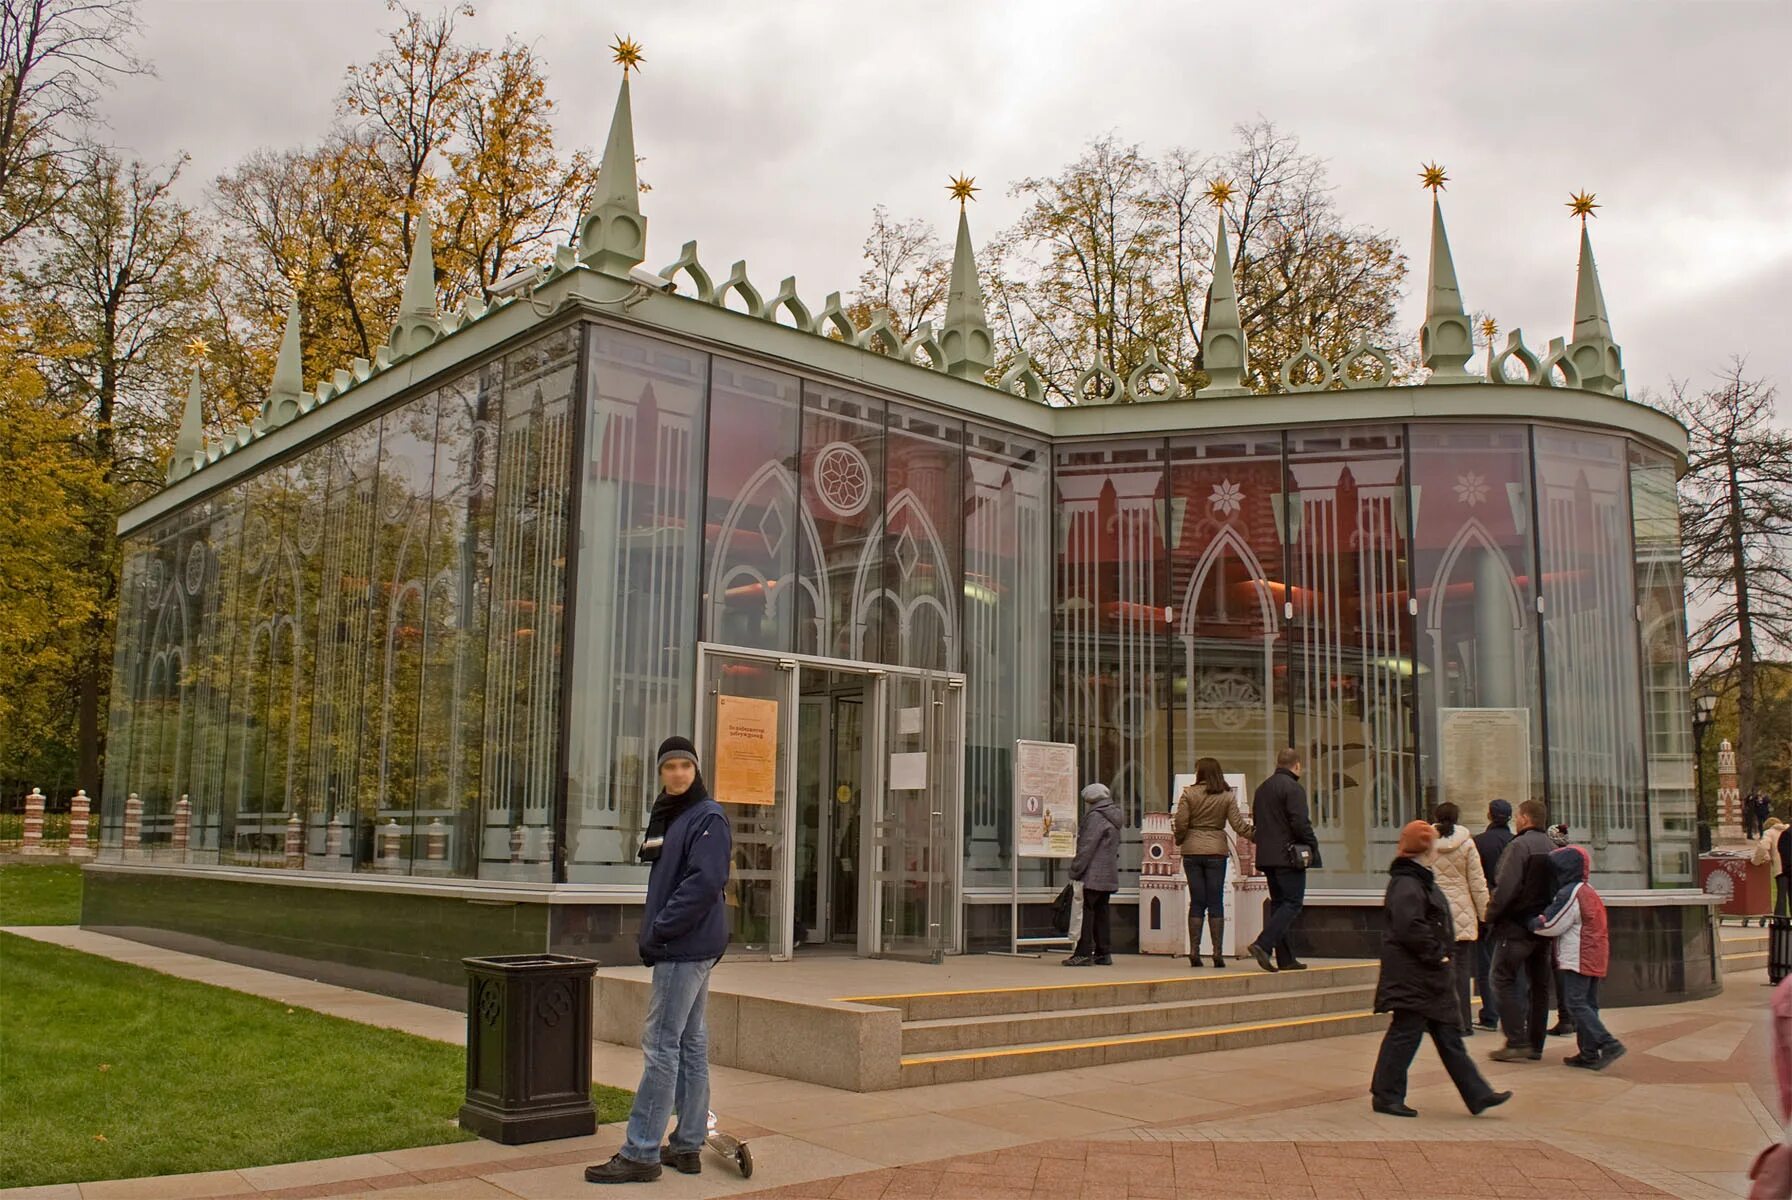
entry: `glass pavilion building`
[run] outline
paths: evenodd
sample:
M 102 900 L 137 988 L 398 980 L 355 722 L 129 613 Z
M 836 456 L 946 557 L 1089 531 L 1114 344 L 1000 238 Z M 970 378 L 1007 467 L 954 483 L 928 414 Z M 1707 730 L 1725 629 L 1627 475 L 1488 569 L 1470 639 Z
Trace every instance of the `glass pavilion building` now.
M 89 869 L 88 926 L 439 1000 L 456 995 L 462 954 L 558 949 L 628 963 L 646 876 L 634 856 L 656 784 L 652 750 L 666 734 L 694 731 L 736 827 L 735 952 L 788 958 L 802 944 L 921 959 L 1008 944 L 1015 740 L 1075 742 L 1085 778 L 1109 784 L 1129 819 L 1122 868 L 1136 881 L 1143 815 L 1170 806 L 1174 777 L 1208 754 L 1255 786 L 1285 743 L 1300 747 L 1326 867 L 1313 881 L 1306 935 L 1315 953 L 1365 953 L 1398 828 L 1448 798 L 1475 822 L 1489 799 L 1538 797 L 1589 847 L 1613 912 L 1619 996 L 1708 994 L 1719 986 L 1708 907 L 1695 891 L 1694 796 L 1676 497 L 1686 435 L 1667 415 L 1628 400 L 1585 234 L 1573 335 L 1535 356 L 1518 339 L 1470 375 L 1471 338 L 1440 217 L 1434 223 L 1422 386 L 1393 386 L 1387 357 L 1364 346 L 1348 361 L 1251 366 L 1221 237 L 1206 342 L 1207 388 L 1181 397 L 1168 373 L 1090 371 L 1081 405 L 1048 406 L 1023 357 L 997 383 L 963 215 L 949 313 L 910 338 L 803 305 L 791 282 L 765 297 L 739 264 L 718 284 L 687 245 L 665 290 L 647 275 L 625 80 L 596 197 L 575 243 L 497 303 L 438 315 L 424 236 L 389 347 L 301 392 L 296 309 L 263 416 L 218 443 L 202 440 L 195 392 L 165 490 L 123 516 L 124 571 L 99 862 Z M 1064 865 L 1021 860 L 1022 922 L 1041 927 Z

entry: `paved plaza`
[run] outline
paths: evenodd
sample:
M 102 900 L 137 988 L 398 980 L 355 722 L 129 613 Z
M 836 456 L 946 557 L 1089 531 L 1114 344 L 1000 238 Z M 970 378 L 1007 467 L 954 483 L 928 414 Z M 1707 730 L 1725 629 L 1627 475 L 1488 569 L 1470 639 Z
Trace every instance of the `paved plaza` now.
M 1408 1100 L 1424 1114 L 1415 1122 L 1371 1114 L 1366 1083 L 1379 1037 L 1369 1035 L 1148 1060 L 1028 1076 L 859 1094 L 727 1068 L 715 1069 L 714 1102 L 726 1128 L 749 1138 L 759 1169 L 745 1182 L 711 1155 L 700 1177 L 674 1175 L 629 1193 L 678 1198 L 750 1194 L 787 1197 L 1078 1197 L 1141 1200 L 1157 1197 L 1531 1197 L 1665 1195 L 1698 1199 L 1745 1196 L 1747 1164 L 1780 1129 L 1768 1108 L 1773 1085 L 1766 1043 L 1765 978 L 1753 973 L 1729 976 L 1725 993 L 1711 1000 L 1608 1014 L 1631 1055 L 1604 1075 L 1558 1067 L 1558 1040 L 1545 1065 L 1487 1066 L 1489 1079 L 1518 1093 L 1509 1105 L 1480 1119 L 1467 1117 L 1430 1049 L 1421 1050 Z M 418 1197 L 547 1200 L 595 1195 L 580 1172 L 618 1147 L 621 1129 L 608 1125 L 589 1138 L 510 1148 L 482 1141 L 196 1175 L 55 1186 L 0 1192 L 8 1200 L 172 1200 L 177 1197 Z M 465 1031 L 459 1013 L 134 943 L 67 926 L 11 932 L 347 1018 L 459 1043 Z M 639 1072 L 639 1051 L 597 1043 L 594 1078 L 632 1088 Z M 1481 1059 L 1496 1041 L 1482 1034 L 1468 1043 Z

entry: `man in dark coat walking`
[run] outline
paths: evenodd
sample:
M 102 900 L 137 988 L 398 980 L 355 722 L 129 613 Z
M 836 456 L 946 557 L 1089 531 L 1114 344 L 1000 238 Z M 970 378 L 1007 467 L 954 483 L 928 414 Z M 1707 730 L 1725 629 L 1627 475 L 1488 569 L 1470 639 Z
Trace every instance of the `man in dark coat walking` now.
M 1292 746 L 1278 753 L 1276 771 L 1257 788 L 1253 797 L 1253 822 L 1257 864 L 1266 877 L 1272 907 L 1262 932 L 1247 950 L 1264 971 L 1303 970 L 1306 965 L 1295 958 L 1288 938 L 1304 904 L 1308 870 L 1321 867 L 1318 841 L 1311 824 L 1306 793 L 1300 782 L 1301 758 Z
M 1541 1061 L 1546 1035 L 1553 965 L 1551 942 L 1530 932 L 1529 921 L 1544 912 L 1554 892 L 1548 857 L 1556 848 L 1548 833 L 1548 812 L 1543 802 L 1530 798 L 1518 805 L 1518 835 L 1502 854 L 1487 920 L 1498 940 L 1490 981 L 1499 998 L 1499 1010 L 1506 1044 L 1492 1055 L 1497 1062 Z M 1518 984 L 1521 972 L 1528 980 L 1528 997 L 1521 996 Z
M 1489 803 L 1487 828 L 1474 838 L 1485 876 L 1491 888 L 1496 881 L 1499 862 L 1503 852 L 1515 836 L 1510 827 L 1512 807 L 1508 801 L 1496 798 Z M 1491 925 L 1482 923 L 1476 948 L 1475 979 L 1482 1006 L 1478 1022 L 1481 1028 L 1490 1030 L 1499 1028 L 1499 1011 L 1497 995 L 1490 986 L 1491 968 L 1496 943 Z
M 1424 821 L 1413 821 L 1403 829 L 1384 899 L 1384 924 L 1375 1010 L 1394 1014 L 1379 1051 L 1371 1086 L 1373 1111 L 1399 1117 L 1417 1117 L 1417 1112 L 1405 1104 L 1408 1072 L 1423 1036 L 1428 1033 L 1470 1113 L 1477 1115 L 1508 1100 L 1511 1092 L 1495 1092 L 1478 1071 L 1462 1042 L 1450 955 L 1456 945 L 1453 920 L 1447 902 L 1426 862 L 1436 838 L 1436 829 Z

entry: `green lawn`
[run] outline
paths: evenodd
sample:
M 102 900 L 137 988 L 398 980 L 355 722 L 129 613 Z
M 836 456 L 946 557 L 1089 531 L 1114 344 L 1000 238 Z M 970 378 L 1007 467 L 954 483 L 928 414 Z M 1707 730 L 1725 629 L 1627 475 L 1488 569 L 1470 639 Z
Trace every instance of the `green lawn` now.
M 82 881 L 80 866 L 67 863 L 25 863 L 0 866 L 0 925 L 70 925 L 79 923 Z
M 0 1129 L 0 1187 L 237 1168 L 472 1139 L 454 1123 L 466 1083 L 462 1048 L 386 1030 L 0 933 Z M 631 1093 L 594 1086 L 601 1123 L 626 1119 Z M 24 923 L 11 906 L 18 893 L 8 883 L 4 921 Z

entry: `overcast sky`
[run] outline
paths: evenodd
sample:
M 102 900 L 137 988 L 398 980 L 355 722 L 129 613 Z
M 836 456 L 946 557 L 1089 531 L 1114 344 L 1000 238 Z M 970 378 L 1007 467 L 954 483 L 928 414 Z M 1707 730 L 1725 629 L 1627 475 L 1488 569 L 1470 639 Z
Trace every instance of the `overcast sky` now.
M 1445 213 L 1466 303 L 1524 331 L 1533 350 L 1571 329 L 1577 234 L 1564 203 L 1572 190 L 1592 189 L 1603 207 L 1592 226 L 1605 295 L 1632 386 L 1665 390 L 1670 377 L 1704 381 L 1735 352 L 1781 386 L 1781 419 L 1792 418 L 1792 4 L 1781 0 L 1309 3 L 914 0 L 893 6 L 772 0 L 657 0 L 637 4 L 487 0 L 464 26 L 469 37 L 495 45 L 509 33 L 536 46 L 549 67 L 562 144 L 602 148 L 618 77 L 605 46 L 620 31 L 643 42 L 647 61 L 633 91 L 637 146 L 648 182 L 649 268 L 665 264 L 693 237 L 717 277 L 741 257 L 767 294 L 792 273 L 811 306 L 854 283 L 871 206 L 929 218 L 948 236 L 955 208 L 943 188 L 949 173 L 968 171 L 985 188 L 971 212 L 979 242 L 1015 218 L 1010 181 L 1057 170 L 1092 137 L 1111 130 L 1148 148 L 1227 149 L 1233 125 L 1266 116 L 1328 160 L 1342 214 L 1397 235 L 1413 264 L 1402 319 L 1411 328 L 1422 320 L 1428 210 L 1416 169 L 1434 157 L 1450 170 Z M 158 75 L 124 82 L 106 105 L 113 141 L 151 160 L 188 152 L 191 199 L 252 148 L 310 143 L 328 126 L 345 65 L 372 57 L 392 17 L 377 0 L 142 0 L 143 50 Z

